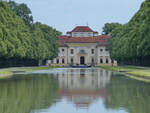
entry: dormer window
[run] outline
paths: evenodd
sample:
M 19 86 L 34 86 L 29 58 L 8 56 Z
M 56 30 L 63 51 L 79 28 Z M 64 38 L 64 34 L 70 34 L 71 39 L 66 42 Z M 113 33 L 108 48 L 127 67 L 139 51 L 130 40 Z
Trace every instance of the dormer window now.
M 92 33 L 88 33 L 89 38 L 91 35 L 92 37 Z
M 75 27 L 72 31 L 67 32 L 69 35 L 69 32 L 72 36 L 73 37 L 92 37 L 96 35 L 94 34 L 98 32 L 92 30 L 90 27 L 86 26 L 79 26 Z
M 72 36 L 77 37 L 78 32 L 77 34 L 76 32 L 72 34 L 74 35 Z
M 81 32 L 80 35 L 82 38 L 84 33 L 82 32 Z

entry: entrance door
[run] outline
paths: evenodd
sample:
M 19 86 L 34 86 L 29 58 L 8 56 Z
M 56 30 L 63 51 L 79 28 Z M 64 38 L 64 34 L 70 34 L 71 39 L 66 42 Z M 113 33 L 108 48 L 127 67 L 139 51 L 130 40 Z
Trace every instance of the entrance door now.
M 80 59 L 80 64 L 83 65 L 85 64 L 85 60 L 84 56 L 81 56 Z

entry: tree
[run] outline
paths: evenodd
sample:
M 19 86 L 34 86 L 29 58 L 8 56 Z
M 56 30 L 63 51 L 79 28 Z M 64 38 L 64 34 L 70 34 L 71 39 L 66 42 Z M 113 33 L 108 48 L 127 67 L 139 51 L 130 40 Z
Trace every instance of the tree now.
M 39 26 L 42 32 L 43 32 L 44 38 L 49 44 L 48 47 L 50 51 L 51 52 L 48 52 L 49 59 L 52 59 L 57 56 L 58 52 L 58 47 L 57 38 L 56 37 L 62 34 L 60 33 L 62 32 L 57 31 L 57 30 L 52 28 L 52 27 L 49 26 L 44 24 L 40 24 L 40 26 Z
M 13 10 L 16 14 L 17 15 L 21 17 L 24 21 L 26 25 L 31 25 L 29 24 L 33 23 L 33 18 L 31 14 L 33 13 L 31 11 L 26 4 L 22 3 L 23 4 L 18 4 L 13 1 L 9 1 L 8 3 L 9 3 L 11 10 Z
M 150 23 L 150 2 L 149 0 L 145 0 L 147 1 L 143 2 L 140 9 L 133 17 L 128 23 L 120 27 L 118 27 L 114 30 L 111 33 L 111 38 L 109 41 L 108 47 L 110 50 L 110 54 L 112 58 L 121 62 L 125 64 L 137 65 L 141 65 L 146 66 L 150 65 L 150 26 L 149 27 Z
M 103 34 L 105 34 L 105 35 L 109 34 L 116 28 L 121 26 L 121 24 L 117 23 L 106 23 L 103 28 Z
M 41 24 L 40 22 L 32 23 L 30 19 L 24 18 L 27 13 L 27 10 L 21 10 L 24 9 L 30 9 L 28 8 L 23 8 L 27 5 L 20 5 L 14 2 L 9 2 L 9 4 L 6 2 L 0 2 L 0 67 L 17 66 L 34 66 L 39 64 L 41 65 L 43 60 L 56 58 L 55 57 L 57 56 L 58 52 L 57 36 L 61 34 L 60 32 L 53 28 L 47 25 Z M 15 13 L 20 12 L 21 15 L 19 16 Z M 16 10 L 17 9 L 19 5 L 19 10 Z M 30 15 L 26 16 L 29 17 L 29 16 Z M 11 8 L 10 6 L 11 3 Z

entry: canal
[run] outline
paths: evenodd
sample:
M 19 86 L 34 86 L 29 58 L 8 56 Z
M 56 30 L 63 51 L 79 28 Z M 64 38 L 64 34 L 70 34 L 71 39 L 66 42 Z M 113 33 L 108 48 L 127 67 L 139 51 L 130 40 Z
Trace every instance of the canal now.
M 14 75 L 13 78 L 0 80 L 0 113 L 150 113 L 150 83 L 143 82 L 131 79 L 123 75 L 119 74 L 106 70 L 98 68 L 85 68 L 80 69 L 76 68 L 62 68 L 58 69 L 37 71 L 27 75 Z

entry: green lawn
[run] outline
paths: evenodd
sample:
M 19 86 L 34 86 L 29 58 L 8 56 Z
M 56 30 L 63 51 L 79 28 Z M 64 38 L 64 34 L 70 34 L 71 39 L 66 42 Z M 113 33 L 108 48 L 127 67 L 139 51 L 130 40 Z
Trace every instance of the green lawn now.
M 46 70 L 54 68 L 55 67 L 22 67 L 24 68 L 19 68 L 14 71 L 16 71 L 29 72 L 39 70 Z
M 19 73 L 22 72 L 20 73 L 25 73 L 34 71 L 39 70 L 46 70 L 54 68 L 59 68 L 57 67 L 49 67 L 43 66 L 45 67 L 20 67 L 6 68 L 0 69 L 0 78 L 4 78 L 12 75 L 19 72 Z
M 127 73 L 128 74 L 140 76 L 150 77 L 150 67 L 146 67 L 132 66 L 120 66 L 116 67 L 106 66 L 101 66 L 101 68 L 102 68 L 114 71 L 123 72 Z
M 6 78 L 10 77 L 13 73 L 9 71 L 1 70 L 0 71 L 0 79 L 5 78 Z

